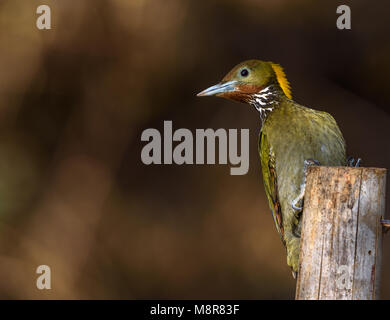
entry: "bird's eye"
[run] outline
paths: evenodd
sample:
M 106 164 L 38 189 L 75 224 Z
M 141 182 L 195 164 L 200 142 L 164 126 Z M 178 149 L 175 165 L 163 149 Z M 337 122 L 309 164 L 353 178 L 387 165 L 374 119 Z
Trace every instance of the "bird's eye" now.
M 250 72 L 246 69 L 243 69 L 240 74 L 242 75 L 240 76 L 247 77 L 249 73 Z

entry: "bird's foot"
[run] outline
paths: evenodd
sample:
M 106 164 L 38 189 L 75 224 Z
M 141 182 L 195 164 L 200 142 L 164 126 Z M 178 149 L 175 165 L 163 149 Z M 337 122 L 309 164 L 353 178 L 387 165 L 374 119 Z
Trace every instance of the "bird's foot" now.
M 311 159 L 306 159 L 308 160 L 304 160 L 304 176 L 303 181 L 300 187 L 300 192 L 298 196 L 292 201 L 291 205 L 296 215 L 298 215 L 302 212 L 303 208 L 303 201 L 305 192 L 306 184 L 306 176 L 307 168 L 310 166 L 315 166 L 313 165 L 319 166 L 320 164 L 321 163 L 317 160 Z
M 292 201 L 291 205 L 296 214 L 299 214 L 303 209 L 303 201 L 305 189 L 306 186 L 305 183 L 301 185 L 301 187 L 300 194 Z
M 350 155 L 347 159 L 347 165 L 350 167 L 360 167 L 360 166 L 362 162 L 361 158 L 358 158 L 355 163 L 355 158 L 354 158 L 351 156 Z
M 306 173 L 308 167 L 311 166 L 319 166 L 321 165 L 319 161 L 314 159 L 308 159 L 304 160 L 304 172 Z
M 381 219 L 380 221 L 384 229 L 384 233 L 387 233 L 390 229 L 390 220 Z

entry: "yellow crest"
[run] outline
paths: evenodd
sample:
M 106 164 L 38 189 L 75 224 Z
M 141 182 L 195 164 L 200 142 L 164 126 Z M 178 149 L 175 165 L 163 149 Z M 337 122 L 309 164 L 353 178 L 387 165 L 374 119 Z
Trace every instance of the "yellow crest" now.
M 291 88 L 286 76 L 286 75 L 283 69 L 279 64 L 275 64 L 271 62 L 271 65 L 275 73 L 278 82 L 285 95 L 290 99 L 292 98 L 291 92 Z

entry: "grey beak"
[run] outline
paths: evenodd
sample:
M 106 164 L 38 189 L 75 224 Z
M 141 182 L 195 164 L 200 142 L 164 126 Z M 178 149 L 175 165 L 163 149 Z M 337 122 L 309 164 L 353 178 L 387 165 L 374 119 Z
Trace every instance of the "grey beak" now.
M 235 90 L 235 83 L 236 85 L 237 81 L 229 81 L 227 82 L 222 82 L 216 85 L 210 87 L 197 94 L 197 96 L 211 96 L 227 92 L 231 92 Z

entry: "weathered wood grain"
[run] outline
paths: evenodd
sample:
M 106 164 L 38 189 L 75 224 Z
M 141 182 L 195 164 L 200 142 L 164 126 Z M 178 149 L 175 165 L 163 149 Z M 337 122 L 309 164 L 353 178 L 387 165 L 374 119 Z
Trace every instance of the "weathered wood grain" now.
M 297 282 L 296 293 L 296 299 L 377 299 L 379 294 L 382 229 L 380 221 L 385 211 L 385 194 L 386 170 L 375 168 L 323 167 L 315 166 L 308 169 L 301 238 L 300 265 Z

